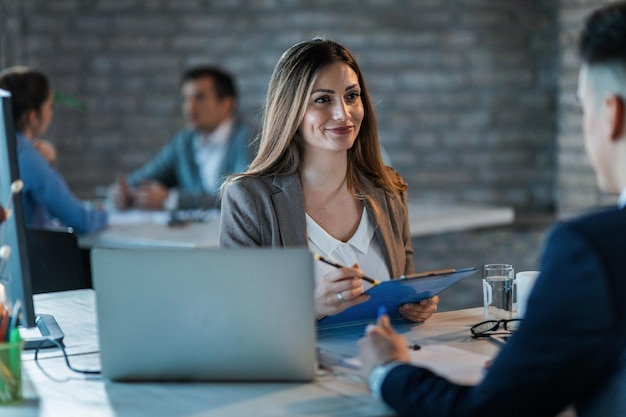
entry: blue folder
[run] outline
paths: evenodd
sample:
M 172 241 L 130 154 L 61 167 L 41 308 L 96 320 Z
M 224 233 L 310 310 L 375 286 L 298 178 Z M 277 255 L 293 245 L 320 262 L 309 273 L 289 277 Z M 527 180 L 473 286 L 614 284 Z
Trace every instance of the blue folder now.
M 477 268 L 474 267 L 445 272 L 434 272 L 430 274 L 419 273 L 382 282 L 378 285 L 370 288 L 365 293 L 371 296 L 367 302 L 359 304 L 332 316 L 326 316 L 318 321 L 318 329 L 324 329 L 328 328 L 376 321 L 378 312 L 380 306 L 385 306 L 389 317 L 393 319 L 401 317 L 399 311 L 399 306 L 406 303 L 415 303 L 438 294 L 452 285 L 477 272 Z

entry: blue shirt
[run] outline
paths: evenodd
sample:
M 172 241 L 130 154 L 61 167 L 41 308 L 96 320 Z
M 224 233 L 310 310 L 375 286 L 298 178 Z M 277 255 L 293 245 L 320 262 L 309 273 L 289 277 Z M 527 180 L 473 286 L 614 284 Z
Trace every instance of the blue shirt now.
M 218 192 L 208 192 L 205 188 L 203 174 L 196 160 L 197 151 L 196 144 L 197 132 L 187 129 L 182 129 L 153 158 L 144 165 L 130 174 L 127 179 L 129 185 L 136 186 L 143 181 L 150 180 L 157 181 L 169 189 L 177 192 L 177 204 L 165 208 L 191 209 L 202 209 L 217 208 L 220 204 Z M 235 120 L 228 139 L 224 156 L 217 171 L 219 180 L 218 187 L 225 177 L 231 174 L 245 171 L 251 159 L 252 153 L 250 142 L 253 136 L 252 129 L 240 120 Z
M 24 184 L 21 194 L 24 207 L 25 223 L 30 227 L 43 227 L 60 223 L 65 226 L 72 227 L 79 235 L 100 230 L 106 227 L 108 219 L 106 211 L 89 209 L 75 196 L 59 173 L 53 169 L 27 138 L 22 133 L 17 133 L 17 155 L 20 177 Z

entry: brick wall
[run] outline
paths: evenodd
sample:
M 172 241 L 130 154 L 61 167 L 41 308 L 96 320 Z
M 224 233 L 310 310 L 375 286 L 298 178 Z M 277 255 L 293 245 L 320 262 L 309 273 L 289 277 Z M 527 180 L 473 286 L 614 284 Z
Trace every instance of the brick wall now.
M 48 73 L 56 90 L 85 100 L 90 109 L 85 112 L 59 105 L 48 136 L 60 149 L 60 169 L 72 188 L 82 197 L 93 197 L 96 187 L 109 184 L 117 172 L 127 172 L 145 162 L 181 125 L 178 77 L 188 65 L 203 62 L 219 63 L 236 75 L 241 96 L 240 109 L 249 119 L 257 119 L 271 72 L 282 51 L 294 43 L 320 35 L 340 41 L 357 54 L 376 103 L 382 141 L 396 167 L 410 183 L 411 196 L 429 201 L 508 204 L 520 209 L 550 210 L 555 206 L 558 44 L 558 0 L 511 1 L 485 0 L 356 1 L 182 0 L 0 0 L 0 66 L 23 64 L 36 66 Z
M 220 63 L 236 75 L 241 96 L 240 109 L 251 121 L 257 118 L 273 66 L 282 52 L 293 43 L 319 35 L 336 39 L 352 49 L 360 61 L 376 103 L 382 141 L 396 167 L 410 183 L 412 197 L 435 202 L 474 202 L 512 205 L 520 212 L 557 210 L 557 214 L 566 216 L 615 199 L 599 192 L 583 146 L 579 111 L 575 99 L 578 63 L 574 46 L 584 17 L 594 8 L 609 1 L 573 0 L 496 0 L 342 1 L 308 1 L 198 0 L 0 0 L 0 67 L 24 63 L 46 70 L 58 91 L 84 99 L 90 109 L 86 112 L 58 105 L 49 136 L 60 148 L 60 168 L 73 189 L 83 197 L 93 197 L 96 187 L 111 183 L 116 172 L 127 172 L 147 160 L 181 125 L 178 77 L 187 66 L 202 62 Z M 536 269 L 540 250 L 552 218 L 543 215 L 530 221 L 523 215 L 511 226 L 414 238 L 415 260 L 417 270 L 484 265 L 491 262 L 511 262 L 517 270 Z M 482 304 L 479 276 L 460 283 L 442 295 L 441 310 Z

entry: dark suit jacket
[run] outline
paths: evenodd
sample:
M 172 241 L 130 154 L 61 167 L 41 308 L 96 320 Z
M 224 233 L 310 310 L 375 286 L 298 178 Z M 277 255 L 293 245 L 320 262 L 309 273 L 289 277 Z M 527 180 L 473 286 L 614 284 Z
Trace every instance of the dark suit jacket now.
M 127 179 L 130 185 L 135 186 L 144 180 L 155 180 L 170 188 L 176 188 L 179 194 L 179 209 L 215 208 L 219 206 L 218 194 L 209 193 L 204 190 L 200 170 L 195 158 L 194 141 L 195 132 L 190 130 L 182 130 L 169 142 L 163 147 L 157 155 L 140 168 L 130 174 Z M 236 121 L 233 127 L 233 131 L 229 139 L 227 152 L 220 170 L 222 179 L 229 174 L 245 171 L 251 159 L 253 151 L 250 144 L 253 134 L 250 128 L 240 121 Z
M 230 184 L 225 191 L 222 200 L 219 246 L 224 247 L 263 246 L 283 247 L 294 246 L 308 246 L 304 200 L 298 173 L 284 176 L 244 178 Z M 408 216 L 407 198 L 405 192 L 399 200 L 370 184 L 362 191 L 376 202 L 379 212 L 368 202 L 365 203 L 368 211 L 369 220 L 375 227 L 375 237 L 378 241 L 392 277 L 396 277 L 414 272 L 412 247 Z
M 507 417 L 516 416 L 553 416 L 572 403 L 580 413 L 604 417 L 626 415 L 626 401 L 623 385 L 609 403 L 610 410 L 588 412 L 601 394 L 611 389 L 611 381 L 624 371 L 624 353 L 626 349 L 626 210 L 609 209 L 556 225 L 549 235 L 540 267 L 541 273 L 529 297 L 527 312 L 519 330 L 502 349 L 480 384 L 474 387 L 459 386 L 437 376 L 427 370 L 409 365 L 402 365 L 392 370 L 382 384 L 383 399 L 402 415 L 421 416 Z

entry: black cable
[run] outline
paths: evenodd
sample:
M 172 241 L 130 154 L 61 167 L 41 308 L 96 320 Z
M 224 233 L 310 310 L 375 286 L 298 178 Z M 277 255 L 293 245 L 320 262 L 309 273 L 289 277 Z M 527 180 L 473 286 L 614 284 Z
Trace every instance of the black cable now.
M 65 361 L 68 368 L 73 371 L 79 373 L 94 375 L 101 374 L 101 371 L 97 370 L 85 370 L 77 369 L 71 366 L 68 356 L 63 345 L 58 341 L 52 338 L 46 338 L 41 341 L 37 346 L 35 352 L 35 361 L 40 368 L 41 366 L 38 361 L 38 352 L 43 346 L 44 342 L 51 342 L 62 351 L 63 356 Z

